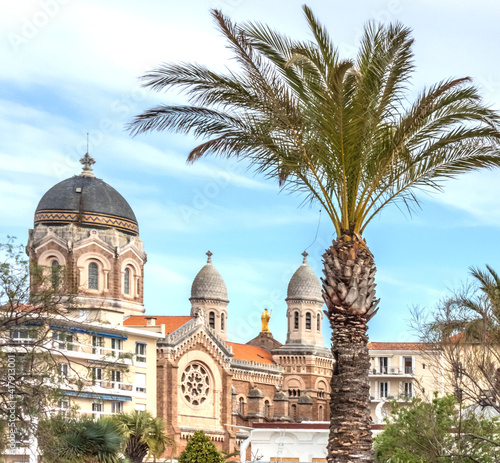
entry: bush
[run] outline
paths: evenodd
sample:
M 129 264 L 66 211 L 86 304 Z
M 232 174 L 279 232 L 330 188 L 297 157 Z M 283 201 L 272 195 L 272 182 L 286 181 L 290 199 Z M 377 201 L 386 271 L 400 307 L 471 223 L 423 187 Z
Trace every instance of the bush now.
M 216 448 L 214 444 L 210 440 L 202 431 L 196 431 L 192 437 L 189 440 L 185 449 L 181 454 L 178 460 L 178 463 L 225 463 L 225 460 L 220 452 Z

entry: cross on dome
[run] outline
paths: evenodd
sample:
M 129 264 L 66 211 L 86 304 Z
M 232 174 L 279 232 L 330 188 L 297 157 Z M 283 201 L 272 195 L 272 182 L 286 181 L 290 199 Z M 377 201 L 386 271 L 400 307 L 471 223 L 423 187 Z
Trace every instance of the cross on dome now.
M 207 263 L 212 263 L 211 257 L 213 254 L 210 250 L 205 254 L 208 256 L 207 261 Z
M 303 258 L 303 264 L 307 264 L 307 258 L 308 254 L 305 250 L 302 254 Z
M 88 177 L 93 177 L 95 176 L 92 171 L 93 170 L 91 166 L 97 162 L 89 155 L 88 151 L 79 162 L 83 165 L 83 169 L 81 175 L 79 176 Z

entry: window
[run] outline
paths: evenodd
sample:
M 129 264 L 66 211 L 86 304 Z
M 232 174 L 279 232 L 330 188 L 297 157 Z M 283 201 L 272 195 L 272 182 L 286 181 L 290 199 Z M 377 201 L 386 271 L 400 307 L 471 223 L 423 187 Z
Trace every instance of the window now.
M 299 315 L 297 311 L 295 312 L 294 313 L 294 329 L 299 329 Z
M 143 373 L 136 373 L 135 376 L 135 388 L 136 392 L 146 393 L 146 375 Z
M 91 262 L 88 267 L 88 289 L 98 290 L 99 288 L 99 271 L 97 263 L 93 262 Z
M 387 374 L 388 372 L 388 358 L 386 357 L 380 357 L 379 360 L 380 373 L 383 374 Z
M 311 330 L 311 315 L 308 311 L 306 314 L 306 328 L 307 330 Z
M 238 410 L 240 414 L 244 415 L 244 406 L 245 404 L 244 399 L 245 398 L 241 397 L 239 399 L 239 406 Z
M 111 409 L 112 413 L 116 414 L 124 412 L 123 411 L 123 402 L 119 401 L 112 401 L 111 404 Z
M 101 348 L 104 347 L 104 337 L 100 336 L 92 336 L 92 344 L 93 348 L 92 350 L 93 354 L 101 355 Z
M 69 365 L 66 363 L 60 363 L 59 366 L 59 371 L 61 376 L 67 377 L 69 374 Z
M 58 349 L 65 350 L 74 350 L 73 339 L 73 335 L 62 331 L 54 331 L 52 334 L 52 338 L 54 343 L 54 347 Z
M 112 370 L 111 375 L 111 382 L 112 380 L 111 386 L 114 388 L 120 388 L 120 386 L 122 384 L 118 384 L 122 382 L 122 372 L 118 370 Z
M 98 402 L 93 402 L 95 403 L 92 403 L 92 416 L 95 420 L 95 418 L 99 418 L 103 410 L 103 404 Z
M 225 329 L 225 316 L 223 312 L 221 315 L 221 331 L 224 331 Z
M 142 343 L 136 343 L 136 361 L 139 362 L 145 363 L 146 361 L 146 344 Z
M 209 314 L 209 326 L 213 329 L 215 329 L 215 314 L 212 310 Z
M 65 411 L 65 410 L 69 409 L 69 400 L 65 399 L 60 399 L 58 403 L 58 407 L 61 411 Z
M 412 374 L 413 372 L 413 364 L 412 357 L 404 357 L 404 373 L 407 374 Z
M 317 331 L 319 332 L 321 329 L 321 314 L 318 313 L 317 316 Z
M 128 268 L 126 268 L 124 274 L 124 294 L 130 294 L 130 269 Z
M 92 384 L 95 385 L 101 385 L 101 383 L 103 376 L 103 371 L 101 368 L 93 367 L 91 369 L 91 374 Z
M 19 329 L 15 329 L 11 330 L 11 337 L 14 342 L 19 342 L 19 343 L 36 341 L 37 337 L 37 333 L 35 329 L 17 328 Z
M 389 394 L 389 387 L 388 382 L 382 382 L 380 383 L 379 384 L 380 398 L 388 398 Z
M 291 404 L 291 417 L 293 420 L 297 420 L 297 405 L 293 404 L 292 406 Z
M 120 357 L 123 345 L 123 343 L 121 339 L 112 338 L 111 341 L 111 348 L 112 350 L 111 355 L 116 357 Z
M 266 417 L 270 417 L 270 403 L 267 399 L 264 403 L 264 416 Z
M 404 397 L 407 399 L 412 399 L 413 395 L 413 386 L 411 382 L 405 382 L 404 385 Z
M 51 264 L 51 280 L 52 288 L 56 290 L 59 286 L 60 282 L 60 266 L 58 261 L 57 260 L 53 260 Z

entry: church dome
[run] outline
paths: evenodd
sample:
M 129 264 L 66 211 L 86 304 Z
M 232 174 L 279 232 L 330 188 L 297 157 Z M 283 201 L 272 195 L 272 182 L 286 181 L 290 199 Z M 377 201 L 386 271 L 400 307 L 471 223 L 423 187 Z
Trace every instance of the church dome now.
M 287 300 L 303 300 L 319 302 L 323 302 L 321 286 L 319 280 L 314 272 L 307 263 L 307 254 L 305 251 L 303 254 L 304 257 L 302 265 L 296 270 L 289 282 L 287 294 Z
M 227 289 L 223 279 L 217 270 L 213 265 L 211 259 L 212 254 L 209 250 L 206 255 L 208 256 L 207 263 L 199 272 L 196 276 L 192 284 L 190 300 L 195 299 L 216 300 L 224 302 L 229 302 L 227 298 Z
M 64 225 L 70 223 L 75 223 L 81 226 L 95 228 L 114 228 L 133 235 L 138 235 L 138 224 L 134 213 L 127 201 L 112 187 L 102 180 L 95 177 L 90 166 L 95 161 L 87 154 L 81 161 L 85 166 L 81 175 L 69 178 L 55 185 L 43 195 L 36 209 L 34 221 L 36 225 L 40 224 L 49 225 Z

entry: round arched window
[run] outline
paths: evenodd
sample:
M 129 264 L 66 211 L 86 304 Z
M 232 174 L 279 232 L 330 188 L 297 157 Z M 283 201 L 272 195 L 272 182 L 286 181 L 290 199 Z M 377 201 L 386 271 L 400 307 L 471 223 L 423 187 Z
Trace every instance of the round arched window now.
M 182 374 L 181 381 L 181 390 L 184 397 L 187 402 L 194 406 L 199 406 L 205 403 L 209 398 L 211 389 L 210 380 L 210 376 L 206 367 L 196 362 L 193 362 L 187 366 Z
M 124 294 L 130 295 L 130 269 L 128 268 L 126 268 L 124 272 Z
M 58 261 L 57 260 L 53 260 L 51 264 L 51 280 L 52 288 L 56 290 L 59 286 L 60 282 L 60 266 Z
M 88 289 L 92 289 L 97 290 L 99 289 L 99 272 L 97 263 L 93 262 L 91 262 L 88 267 Z

